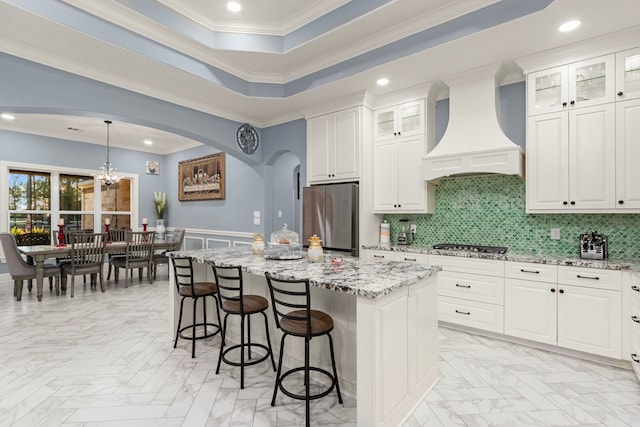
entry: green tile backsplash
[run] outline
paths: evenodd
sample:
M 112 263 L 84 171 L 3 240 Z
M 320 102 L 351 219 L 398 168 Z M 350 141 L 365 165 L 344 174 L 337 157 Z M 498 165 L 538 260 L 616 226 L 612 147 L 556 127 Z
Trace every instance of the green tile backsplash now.
M 411 224 L 417 224 L 417 234 L 414 245 L 430 246 L 436 243 L 460 243 L 499 246 L 507 246 L 511 253 L 546 255 L 559 257 L 578 256 L 578 238 L 582 232 L 596 230 L 609 236 L 609 258 L 640 258 L 640 214 L 525 214 L 525 184 L 523 179 L 516 176 L 485 175 L 443 178 L 436 188 L 435 214 L 406 215 L 390 214 L 383 216 L 390 223 L 392 243 L 396 239 L 401 219 L 408 218 Z M 550 228 L 560 228 L 560 240 L 550 240 Z

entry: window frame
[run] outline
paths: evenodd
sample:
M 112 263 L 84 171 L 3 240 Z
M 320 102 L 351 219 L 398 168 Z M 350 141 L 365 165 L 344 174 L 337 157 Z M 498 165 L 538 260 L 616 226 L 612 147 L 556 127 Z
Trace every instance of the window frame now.
M 61 212 L 59 200 L 60 182 L 60 174 L 92 176 L 97 170 L 74 168 L 61 166 L 5 161 L 0 161 L 0 200 L 8 202 L 9 192 L 9 171 L 15 169 L 27 172 L 40 172 L 49 173 L 51 177 L 51 198 L 49 211 L 35 211 L 31 213 L 51 213 L 51 227 L 53 231 L 57 227 Z M 130 180 L 131 203 L 129 211 L 120 211 L 116 214 L 130 214 L 131 224 L 137 223 L 134 219 L 138 217 L 139 207 L 139 179 L 138 174 L 130 173 L 119 173 L 119 175 Z M 94 224 L 101 224 L 102 214 L 115 214 L 111 211 L 102 211 L 101 197 L 94 197 L 94 212 L 78 212 L 82 214 L 94 214 Z M 2 202 L 3 209 L 0 209 L 0 232 L 9 232 L 9 212 L 28 212 L 11 210 Z M 94 179 L 94 189 L 99 188 L 102 195 L 102 188 L 99 182 Z M 65 215 L 72 211 L 64 211 Z

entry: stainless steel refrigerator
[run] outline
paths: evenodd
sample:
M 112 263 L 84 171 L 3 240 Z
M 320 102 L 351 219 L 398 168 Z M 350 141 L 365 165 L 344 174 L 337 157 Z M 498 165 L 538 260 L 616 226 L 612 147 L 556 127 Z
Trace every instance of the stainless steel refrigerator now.
M 359 214 L 358 203 L 359 194 L 358 189 L 358 184 L 352 183 L 344 183 L 340 184 L 315 185 L 303 188 L 303 230 L 302 237 L 304 246 L 308 248 L 308 240 L 314 233 L 321 238 L 323 249 L 328 250 L 347 252 L 354 256 L 358 256 L 359 252 L 358 218 Z

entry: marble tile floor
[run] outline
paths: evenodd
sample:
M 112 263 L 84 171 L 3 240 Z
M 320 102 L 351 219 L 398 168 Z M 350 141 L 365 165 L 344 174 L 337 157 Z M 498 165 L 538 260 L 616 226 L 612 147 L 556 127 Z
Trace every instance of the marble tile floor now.
M 214 373 L 220 338 L 197 343 L 195 360 L 190 357 L 190 343 L 182 340 L 174 350 L 168 334 L 166 307 L 169 291 L 165 266 L 154 285 L 134 280 L 126 290 L 122 284 L 106 283 L 106 294 L 78 285 L 73 300 L 67 294 L 57 297 L 45 288 L 43 301 L 38 303 L 34 293 L 25 293 L 21 302 L 13 300 L 11 280 L 0 283 L 0 426 L 136 426 L 216 426 L 304 426 L 304 404 L 279 394 L 276 407 L 270 407 L 274 373 L 266 363 L 247 369 L 246 388 L 239 390 L 239 369 L 223 365 L 219 376 Z M 640 385 L 631 371 L 601 365 L 501 341 L 440 328 L 441 379 L 402 427 L 431 426 L 640 426 Z M 345 404 L 340 406 L 334 393 L 311 404 L 313 425 L 350 427 L 356 425 L 355 399 L 344 396 Z

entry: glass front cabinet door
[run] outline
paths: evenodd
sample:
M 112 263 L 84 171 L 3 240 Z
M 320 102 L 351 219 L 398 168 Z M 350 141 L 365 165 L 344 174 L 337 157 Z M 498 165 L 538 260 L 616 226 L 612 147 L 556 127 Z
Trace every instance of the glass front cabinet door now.
M 591 106 L 615 101 L 615 89 L 614 76 L 615 55 L 608 55 L 601 57 L 595 58 L 528 74 L 527 80 L 528 115 L 534 115 L 565 110 L 572 108 Z
M 640 48 L 636 48 L 620 52 L 616 54 L 616 100 L 622 100 L 640 98 Z

